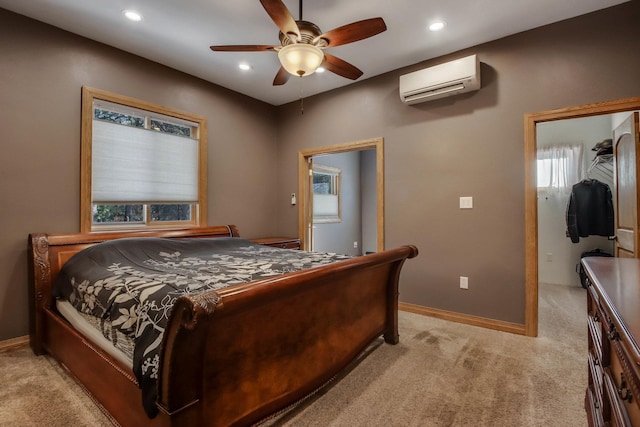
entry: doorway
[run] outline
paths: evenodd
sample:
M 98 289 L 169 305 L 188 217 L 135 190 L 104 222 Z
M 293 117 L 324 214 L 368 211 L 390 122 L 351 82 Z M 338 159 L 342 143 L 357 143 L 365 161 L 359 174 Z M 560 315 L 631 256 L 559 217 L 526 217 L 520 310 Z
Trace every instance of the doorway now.
M 312 250 L 313 240 L 313 198 L 312 191 L 313 185 L 311 181 L 313 176 L 313 159 L 322 156 L 368 150 L 375 150 L 375 224 L 376 238 L 375 251 L 382 251 L 384 247 L 384 155 L 383 138 L 375 138 L 366 140 L 328 146 L 299 152 L 298 161 L 298 192 L 299 196 L 298 219 L 299 229 L 298 234 L 301 240 L 301 249 L 306 250 Z
M 640 97 L 605 102 L 536 113 L 526 114 L 524 118 L 525 146 L 525 281 L 525 335 L 530 336 L 538 336 L 538 215 L 537 182 L 536 174 L 537 164 L 537 125 L 542 123 L 568 119 L 588 117 L 623 112 L 629 112 L 640 109 Z
M 536 141 L 538 153 L 538 277 L 539 286 L 544 283 L 552 286 L 581 287 L 580 279 L 576 271 L 576 265 L 579 261 L 582 253 L 598 250 L 608 254 L 613 254 L 613 217 L 610 217 L 611 230 L 607 236 L 595 235 L 604 230 L 590 230 L 589 237 L 577 236 L 577 226 L 572 228 L 572 238 L 567 237 L 567 208 L 573 186 L 580 183 L 581 188 L 592 187 L 596 181 L 605 185 L 610 189 L 614 190 L 613 173 L 613 154 L 604 149 L 597 155 L 596 145 L 612 138 L 613 129 L 618 116 L 609 114 L 588 117 L 568 119 L 539 123 L 536 128 Z

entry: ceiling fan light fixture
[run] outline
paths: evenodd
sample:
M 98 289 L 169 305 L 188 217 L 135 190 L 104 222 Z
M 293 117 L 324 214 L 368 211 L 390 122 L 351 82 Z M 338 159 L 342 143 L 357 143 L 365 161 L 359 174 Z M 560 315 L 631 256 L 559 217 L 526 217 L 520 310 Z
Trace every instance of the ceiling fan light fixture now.
M 308 44 L 300 44 L 295 44 L 287 45 L 281 48 L 278 53 L 278 57 L 282 65 L 286 71 L 293 75 L 300 76 L 306 76 L 314 73 L 324 60 L 324 55 L 321 49 L 315 46 Z

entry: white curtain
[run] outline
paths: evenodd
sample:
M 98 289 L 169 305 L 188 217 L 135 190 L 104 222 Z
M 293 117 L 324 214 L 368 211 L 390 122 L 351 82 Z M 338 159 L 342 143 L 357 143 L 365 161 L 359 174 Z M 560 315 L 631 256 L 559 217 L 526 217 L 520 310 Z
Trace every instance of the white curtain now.
M 537 153 L 537 174 L 538 190 L 547 193 L 567 193 L 571 190 L 572 186 L 583 179 L 583 144 L 562 144 L 542 147 L 539 147 Z

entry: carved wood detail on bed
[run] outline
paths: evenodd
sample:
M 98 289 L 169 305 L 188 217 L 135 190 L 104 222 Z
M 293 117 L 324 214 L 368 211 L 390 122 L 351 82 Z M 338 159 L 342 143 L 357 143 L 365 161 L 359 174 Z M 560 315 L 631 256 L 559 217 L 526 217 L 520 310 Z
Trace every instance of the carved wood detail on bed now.
M 235 225 L 195 229 L 129 233 L 125 232 L 57 235 L 31 234 L 29 240 L 29 255 L 31 314 L 31 346 L 36 354 L 49 353 L 70 371 L 106 411 L 122 425 L 151 425 L 174 426 L 199 425 L 245 425 L 254 423 L 295 402 L 319 388 L 343 369 L 380 335 L 390 344 L 398 343 L 397 295 L 400 272 L 405 259 L 416 257 L 418 250 L 413 246 L 405 246 L 323 266 L 179 298 L 173 310 L 164 334 L 160 355 L 158 416 L 150 421 L 142 409 L 136 384 L 131 381 L 132 371 L 89 343 L 57 314 L 51 292 L 52 283 L 69 255 L 98 242 L 126 237 L 239 237 Z

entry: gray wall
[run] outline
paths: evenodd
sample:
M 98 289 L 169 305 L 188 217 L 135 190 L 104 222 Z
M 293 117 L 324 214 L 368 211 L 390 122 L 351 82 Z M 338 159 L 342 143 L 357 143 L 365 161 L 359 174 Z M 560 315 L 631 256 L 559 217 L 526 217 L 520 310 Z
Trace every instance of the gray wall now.
M 80 122 L 81 86 L 87 85 L 206 116 L 208 128 L 208 224 L 213 225 L 235 223 L 244 237 L 274 235 L 277 209 L 275 200 L 278 189 L 263 178 L 271 176 L 278 162 L 274 107 L 246 97 L 160 65 L 0 9 L 0 223 L 0 340 L 28 334 L 27 273 L 27 235 L 32 232 L 79 232 L 80 172 Z
M 638 53 L 640 2 L 635 0 L 616 7 L 515 35 L 373 78 L 305 100 L 305 116 L 300 118 L 297 102 L 278 107 L 279 135 L 280 207 L 286 203 L 286 191 L 296 179 L 296 157 L 299 150 L 375 137 L 385 137 L 385 190 L 386 246 L 391 247 L 410 243 L 418 246 L 421 255 L 406 263 L 401 277 L 400 298 L 405 302 L 516 323 L 524 324 L 525 298 L 524 159 L 523 114 L 640 95 L 640 57 Z M 482 64 L 482 87 L 480 91 L 413 106 L 402 105 L 398 95 L 398 75 L 470 54 L 477 54 Z M 280 209 L 279 234 L 296 234 L 297 218 L 292 211 Z M 459 196 L 474 196 L 473 210 L 459 210 Z M 469 276 L 469 290 L 459 289 L 459 276 Z
M 203 115 L 209 120 L 209 224 L 236 223 L 244 236 L 297 235 L 297 207 L 290 206 L 290 193 L 297 192 L 297 154 L 299 150 L 382 136 L 385 140 L 386 242 L 388 248 L 411 242 L 420 248 L 419 258 L 406 262 L 401 281 L 401 299 L 405 302 L 519 323 L 524 323 L 524 228 L 523 113 L 545 110 L 640 95 L 640 57 L 638 52 L 640 3 L 636 0 L 610 9 L 516 35 L 390 73 L 305 100 L 305 114 L 301 118 L 297 102 L 276 108 L 176 71 L 0 9 L 0 127 L 3 136 L 0 145 L 0 340 L 28 334 L 26 237 L 31 232 L 70 232 L 79 230 L 80 88 L 84 84 Z M 398 75 L 475 52 L 483 63 L 481 91 L 416 106 L 403 106 L 398 97 Z M 462 211 L 458 209 L 458 196 L 474 196 L 474 209 Z M 469 291 L 457 287 L 459 275 L 469 276 Z

